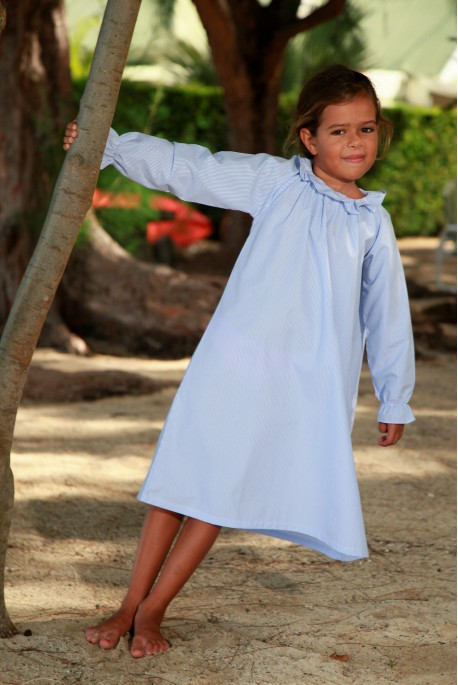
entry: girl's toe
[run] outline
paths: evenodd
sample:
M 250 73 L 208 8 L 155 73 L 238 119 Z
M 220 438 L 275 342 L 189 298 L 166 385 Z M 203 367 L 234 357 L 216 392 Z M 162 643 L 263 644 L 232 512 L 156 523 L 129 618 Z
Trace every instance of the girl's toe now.
M 110 636 L 105 635 L 100 638 L 98 642 L 99 646 L 103 649 L 111 649 L 116 646 L 116 645 L 118 641 L 116 637 Z
M 131 656 L 134 658 L 140 658 L 144 656 L 144 649 L 142 644 L 139 640 L 134 638 L 131 649 Z
M 92 629 L 87 629 L 85 632 L 85 639 L 93 644 L 97 643 L 98 639 L 98 632 Z

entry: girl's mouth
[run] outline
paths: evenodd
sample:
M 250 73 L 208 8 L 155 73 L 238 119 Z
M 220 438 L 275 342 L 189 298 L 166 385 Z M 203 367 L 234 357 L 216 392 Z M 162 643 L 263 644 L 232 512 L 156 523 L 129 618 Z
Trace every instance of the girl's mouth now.
M 353 155 L 344 158 L 346 162 L 353 163 L 361 163 L 363 160 L 364 162 L 365 157 L 364 155 Z

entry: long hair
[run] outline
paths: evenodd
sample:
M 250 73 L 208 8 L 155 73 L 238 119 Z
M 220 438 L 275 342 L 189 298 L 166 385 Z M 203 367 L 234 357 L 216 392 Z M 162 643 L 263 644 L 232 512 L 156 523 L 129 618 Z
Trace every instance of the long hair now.
M 363 74 L 340 64 L 336 64 L 321 71 L 306 82 L 299 96 L 294 119 L 285 144 L 285 151 L 296 142 L 302 154 L 312 160 L 313 156 L 299 137 L 301 129 L 306 128 L 315 136 L 324 110 L 328 105 L 348 102 L 357 97 L 362 96 L 368 97 L 374 105 L 376 116 L 376 122 L 379 126 L 379 158 L 383 157 L 387 150 L 391 141 L 393 128 L 391 122 L 382 115 L 381 106 L 372 82 Z

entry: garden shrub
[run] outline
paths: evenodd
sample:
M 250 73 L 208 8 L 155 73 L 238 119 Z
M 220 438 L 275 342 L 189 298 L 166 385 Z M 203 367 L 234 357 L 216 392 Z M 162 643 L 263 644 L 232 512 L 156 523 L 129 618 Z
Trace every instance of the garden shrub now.
M 367 189 L 382 188 L 387 189 L 387 195 L 384 205 L 391 215 L 398 236 L 419 235 L 436 235 L 445 223 L 443 194 L 445 185 L 456 177 L 456 112 L 437 109 L 426 109 L 400 107 L 386 110 L 386 115 L 394 122 L 394 134 L 390 149 L 385 160 L 376 163 L 365 179 Z

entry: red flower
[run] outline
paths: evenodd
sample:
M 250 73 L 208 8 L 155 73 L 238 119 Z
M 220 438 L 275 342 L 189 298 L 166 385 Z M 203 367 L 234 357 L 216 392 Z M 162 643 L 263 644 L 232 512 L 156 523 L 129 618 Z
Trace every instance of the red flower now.
M 209 218 L 197 210 L 186 204 L 172 197 L 164 196 L 154 196 L 150 202 L 151 206 L 160 211 L 171 214 L 173 218 L 156 221 L 152 221 L 147 224 L 147 241 L 152 244 L 163 237 L 168 236 L 178 247 L 185 247 L 210 236 L 212 232 L 212 224 Z

